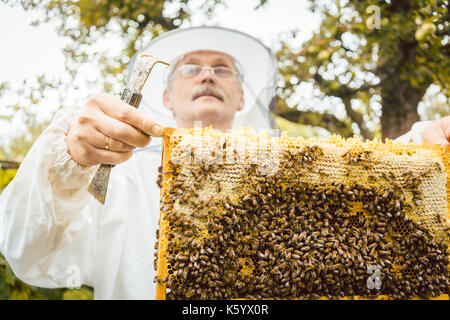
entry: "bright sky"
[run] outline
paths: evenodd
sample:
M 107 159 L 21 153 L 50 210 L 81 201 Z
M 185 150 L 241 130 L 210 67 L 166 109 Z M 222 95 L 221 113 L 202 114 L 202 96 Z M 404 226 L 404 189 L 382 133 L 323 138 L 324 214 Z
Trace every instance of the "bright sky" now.
M 26 76 L 41 74 L 45 72 L 56 72 L 55 67 L 63 63 L 61 51 L 61 42 L 56 34 L 50 25 L 45 25 L 37 27 L 30 26 L 31 16 L 20 7 L 12 8 L 0 3 L 0 37 L 2 45 L 2 50 L 0 50 L 0 82 L 7 81 L 22 81 Z
M 44 74 L 51 77 L 56 77 L 63 69 L 63 57 L 62 53 L 63 41 L 55 32 L 53 26 L 47 24 L 36 27 L 31 26 L 32 17 L 30 13 L 25 11 L 19 6 L 11 8 L 0 3 L 0 39 L 1 43 L 0 58 L 0 83 L 7 81 L 17 85 L 27 78 L 33 79 L 36 75 Z M 194 14 L 192 26 L 207 25 L 217 25 L 237 29 L 262 40 L 267 45 L 273 48 L 281 33 L 294 29 L 298 29 L 302 31 L 301 41 L 306 40 L 312 35 L 312 31 L 318 27 L 320 22 L 319 16 L 310 12 L 308 8 L 309 1 L 303 0 L 282 0 L 270 1 L 268 5 L 255 12 L 256 0 L 226 0 L 227 7 L 219 7 L 212 20 L 207 20 L 203 14 Z M 13 135 L 19 130 L 24 129 L 19 120 L 9 124 L 0 119 L 0 144 L 2 139 Z M 44 118 L 57 108 L 57 101 L 46 102 L 45 106 L 37 108 Z M 0 102 L 0 117 L 6 109 L 5 104 L 15 103 L 5 96 Z M 199 0 L 192 0 L 193 8 Z

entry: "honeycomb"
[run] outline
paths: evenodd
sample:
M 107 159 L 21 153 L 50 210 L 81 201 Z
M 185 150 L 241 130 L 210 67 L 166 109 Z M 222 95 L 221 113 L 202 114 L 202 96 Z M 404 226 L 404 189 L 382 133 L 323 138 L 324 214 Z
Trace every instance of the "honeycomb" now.
M 364 142 L 357 138 L 344 139 L 334 135 L 326 140 L 291 138 L 284 133 L 279 137 L 272 137 L 267 133 L 256 134 L 250 128 L 239 128 L 228 134 L 209 128 L 178 129 L 166 128 L 158 185 L 161 189 L 161 208 L 155 256 L 156 299 L 449 299 L 450 267 L 449 261 L 450 175 L 450 148 L 425 144 L 421 145 L 374 141 Z

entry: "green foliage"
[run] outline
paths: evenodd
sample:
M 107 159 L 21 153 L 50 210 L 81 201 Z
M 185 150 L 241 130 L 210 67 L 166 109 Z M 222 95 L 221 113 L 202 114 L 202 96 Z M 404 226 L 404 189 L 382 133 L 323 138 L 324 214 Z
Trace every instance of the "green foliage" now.
M 33 118 L 33 124 L 29 124 L 26 134 L 21 135 L 14 137 L 11 141 L 9 145 L 9 158 L 16 159 L 20 160 L 24 157 L 36 140 L 48 125 L 49 123 L 48 121 L 42 122 L 37 122 L 34 116 Z
M 421 104 L 418 111 L 422 119 L 427 120 L 435 120 L 445 116 L 449 115 L 450 105 L 450 96 L 448 93 L 444 93 L 438 86 L 432 85 L 427 91 Z
M 62 298 L 64 300 L 92 300 L 93 298 L 93 291 L 88 287 L 83 286 L 79 289 L 69 289 L 64 292 Z
M 0 169 L 0 194 L 6 186 L 11 182 L 15 175 L 17 171 L 17 169 Z
M 287 100 L 298 90 L 301 83 L 311 82 L 326 96 L 339 98 L 343 103 L 346 113 L 347 121 L 357 125 L 361 135 L 365 138 L 371 138 L 380 134 L 384 137 L 395 137 L 408 130 L 413 122 L 419 120 L 417 108 L 429 86 L 434 83 L 447 92 L 450 85 L 450 54 L 448 1 L 428 0 L 402 1 L 336 1 L 313 1 L 311 8 L 320 12 L 323 18 L 319 31 L 298 50 L 292 50 L 291 45 L 295 40 L 298 32 L 293 32 L 291 38 L 283 42 L 277 55 L 284 80 L 280 90 L 280 101 Z M 280 107 L 279 114 L 287 111 Z M 378 9 L 381 16 L 375 16 Z M 381 103 L 381 110 L 376 106 Z
M 39 119 L 38 114 L 41 108 L 46 107 L 42 103 L 46 96 L 50 96 L 54 93 L 58 93 L 58 100 L 62 101 L 65 89 L 65 85 L 59 80 L 49 80 L 44 76 L 40 76 L 35 79 L 24 80 L 22 84 L 14 87 L 8 85 L 0 86 L 0 95 L 7 93 L 9 97 L 13 99 L 15 103 L 2 105 L 2 114 L 0 117 L 0 123 L 3 121 L 13 121 L 21 123 L 22 127 L 15 128 L 16 134 L 9 139 L 7 144 L 0 146 L 0 159 L 7 159 L 21 161 L 24 157 L 34 142 L 48 125 L 53 112 L 58 110 L 52 111 L 47 119 Z

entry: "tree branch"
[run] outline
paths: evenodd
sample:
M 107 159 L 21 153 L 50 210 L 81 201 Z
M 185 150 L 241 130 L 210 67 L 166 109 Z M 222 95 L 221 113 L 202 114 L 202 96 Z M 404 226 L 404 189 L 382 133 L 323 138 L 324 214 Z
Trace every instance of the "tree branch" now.
M 322 92 L 327 95 L 332 96 L 338 97 L 342 99 L 349 97 L 354 98 L 358 92 L 367 91 L 378 87 L 378 85 L 365 84 L 358 88 L 352 89 L 345 85 L 341 85 L 336 89 L 330 89 L 330 85 L 331 85 L 330 81 L 325 80 L 320 74 L 316 73 L 315 72 L 314 77 L 315 82 L 323 89 Z
M 352 89 L 344 85 L 336 89 L 329 89 L 328 91 L 324 92 L 326 95 L 339 97 L 343 101 L 347 115 L 349 116 L 351 120 L 357 124 L 361 132 L 361 136 L 365 139 L 373 139 L 373 134 L 367 127 L 363 118 L 362 114 L 359 113 L 352 109 L 351 104 L 351 99 L 355 97 L 358 92 L 371 90 L 369 89 L 374 88 L 378 86 L 370 85 L 366 84 L 356 89 Z M 322 78 L 320 74 L 316 73 L 314 76 L 314 80 L 318 83 L 321 88 L 330 88 L 327 84 L 328 81 Z
M 351 120 L 357 124 L 360 130 L 361 136 L 365 139 L 369 139 L 369 140 L 373 139 L 373 134 L 367 127 L 363 118 L 362 114 L 354 110 L 351 106 L 351 98 L 349 97 L 344 97 L 346 98 L 342 98 L 347 115 L 349 116 Z
M 0 169 L 15 169 L 19 168 L 20 164 L 19 163 L 14 161 L 0 160 Z
M 280 111 L 276 114 L 285 119 L 296 123 L 308 125 L 321 127 L 326 129 L 332 133 L 338 134 L 344 137 L 350 137 L 354 135 L 352 128 L 344 122 L 336 118 L 334 115 L 326 113 L 321 113 L 309 111 L 302 111 L 295 109 Z

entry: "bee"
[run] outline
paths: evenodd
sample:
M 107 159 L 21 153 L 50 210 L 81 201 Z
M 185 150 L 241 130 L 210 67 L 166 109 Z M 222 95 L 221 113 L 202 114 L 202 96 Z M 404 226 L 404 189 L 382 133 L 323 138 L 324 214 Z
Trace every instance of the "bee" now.
M 442 217 L 440 213 L 436 212 L 435 214 L 435 218 L 438 223 L 443 223 L 443 221 Z
M 216 184 L 217 188 L 217 192 L 220 193 L 222 190 L 222 186 L 219 180 L 218 182 L 217 180 Z

